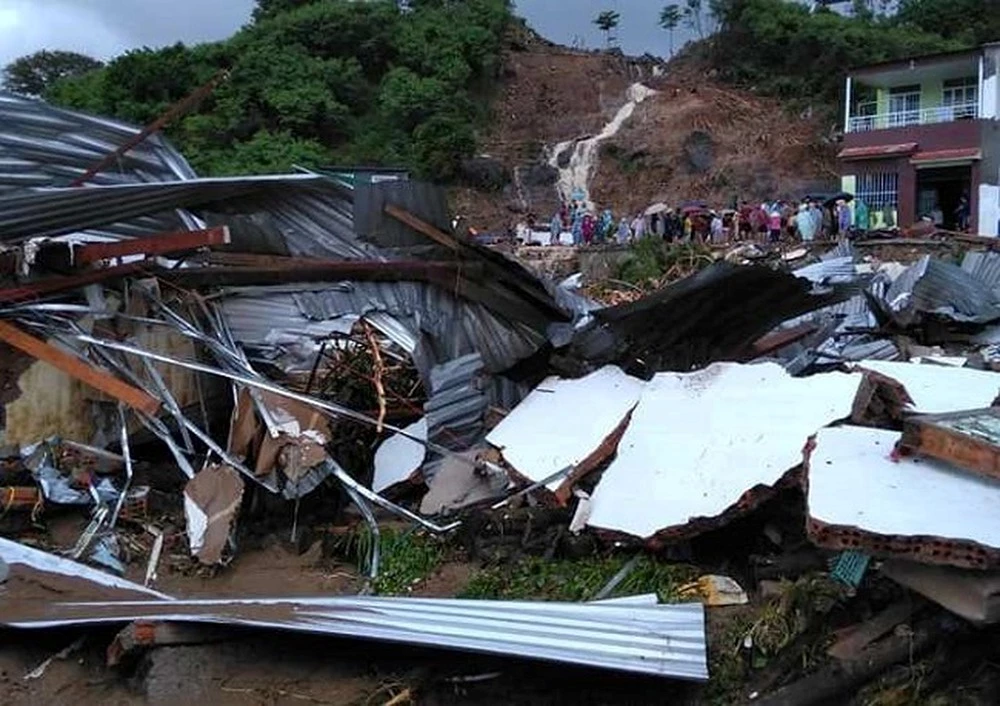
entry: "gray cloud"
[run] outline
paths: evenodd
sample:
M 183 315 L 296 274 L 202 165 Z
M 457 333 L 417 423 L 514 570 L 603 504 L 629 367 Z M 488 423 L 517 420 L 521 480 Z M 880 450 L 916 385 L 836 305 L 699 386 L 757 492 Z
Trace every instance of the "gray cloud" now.
M 129 49 L 145 46 L 158 47 L 181 41 L 190 44 L 226 38 L 249 20 L 255 0 L 0 0 L 0 67 L 18 57 L 43 49 L 73 50 L 106 60 Z M 517 11 L 545 36 L 560 43 L 571 44 L 578 38 L 588 48 L 603 46 L 603 36 L 592 23 L 602 9 L 615 9 L 621 14 L 620 45 L 629 54 L 653 53 L 666 54 L 667 34 L 656 25 L 661 3 L 650 0 L 517 0 Z M 674 38 L 677 47 L 691 34 L 680 28 Z

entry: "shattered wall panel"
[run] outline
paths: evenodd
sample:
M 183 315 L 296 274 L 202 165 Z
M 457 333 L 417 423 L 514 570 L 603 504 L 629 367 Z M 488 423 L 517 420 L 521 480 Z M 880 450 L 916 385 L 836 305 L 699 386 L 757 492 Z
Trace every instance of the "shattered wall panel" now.
M 818 544 L 835 549 L 850 548 L 929 563 L 974 568 L 996 565 L 1000 559 L 1000 482 L 978 477 L 929 458 L 895 458 L 892 454 L 901 436 L 898 432 L 847 426 L 820 430 L 808 462 L 808 505 L 810 537 Z
M 775 363 L 744 365 L 719 363 L 694 373 L 660 373 L 646 386 L 618 448 L 618 454 L 593 492 L 590 526 L 645 537 L 686 525 L 696 518 L 710 518 L 723 514 L 753 488 L 774 486 L 790 469 L 800 464 L 805 443 L 821 427 L 849 416 L 862 376 L 858 374 L 830 373 L 803 379 L 791 377 Z
M 865 360 L 858 364 L 858 368 L 869 370 L 894 379 L 903 385 L 913 402 L 912 411 L 923 414 L 940 414 L 991 406 L 1000 394 L 1000 374 L 995 372 L 936 365 L 919 365 L 910 363 L 872 360 Z
M 487 436 L 487 441 L 501 451 L 505 460 L 521 476 L 533 482 L 539 482 L 565 468 L 579 465 L 595 452 L 622 426 L 640 398 L 644 383 L 614 366 L 606 366 L 583 378 L 571 380 L 552 377 L 545 380 Z M 548 487 L 554 491 L 564 482 L 561 478 L 550 483 Z

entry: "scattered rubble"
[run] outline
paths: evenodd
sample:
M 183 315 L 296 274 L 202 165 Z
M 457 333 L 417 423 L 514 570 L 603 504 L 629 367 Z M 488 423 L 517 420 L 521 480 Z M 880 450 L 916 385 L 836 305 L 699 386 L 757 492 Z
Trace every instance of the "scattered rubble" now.
M 108 660 L 126 671 L 142 651 L 224 641 L 229 626 L 368 639 L 702 681 L 726 702 L 809 703 L 859 689 L 943 641 L 961 650 L 963 665 L 985 664 L 998 616 L 999 508 L 1000 259 L 979 240 L 962 239 L 963 257 L 937 249 L 906 262 L 880 260 L 866 244 L 818 243 L 792 251 L 742 244 L 675 268 L 655 287 L 597 303 L 586 295 L 605 287 L 576 275 L 557 284 L 506 256 L 453 235 L 440 189 L 408 179 L 352 186 L 323 173 L 203 179 L 160 137 L 141 142 L 83 187 L 64 187 L 57 177 L 79 177 L 138 130 L 3 95 L 0 110 L 28 139 L 0 142 L 0 236 L 13 263 L 0 278 L 0 340 L 6 344 L 5 443 L 0 459 L 0 624 L 17 630 L 114 625 Z M 270 565 L 274 586 L 248 592 L 224 583 L 267 541 L 340 575 L 336 590 L 284 590 L 295 578 Z M 570 565 L 569 574 L 490 584 L 520 566 L 535 572 Z M 937 691 L 964 676 L 930 658 Z M 31 169 L 40 182 L 26 186 L 19 169 Z M 449 569 L 466 583 L 442 586 Z

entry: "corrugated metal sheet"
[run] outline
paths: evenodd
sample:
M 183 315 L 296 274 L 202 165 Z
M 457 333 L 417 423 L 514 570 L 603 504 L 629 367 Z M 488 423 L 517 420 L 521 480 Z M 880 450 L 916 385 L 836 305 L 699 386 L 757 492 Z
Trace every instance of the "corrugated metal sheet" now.
M 425 182 L 409 181 L 398 181 L 373 184 L 356 184 L 353 192 L 354 200 L 353 213 L 357 234 L 382 248 L 392 248 L 427 245 L 429 241 L 384 212 L 385 206 L 391 204 L 399 207 L 446 232 L 451 232 L 449 210 L 444 190 L 437 186 Z
M 501 372 L 533 353 L 546 342 L 542 334 L 523 324 L 499 318 L 483 306 L 461 300 L 441 288 L 420 283 L 372 283 L 355 282 L 321 287 L 310 285 L 306 292 L 301 285 L 293 287 L 266 287 L 228 291 L 243 296 L 227 296 L 222 303 L 222 309 L 237 339 L 258 348 L 274 347 L 282 342 L 292 343 L 292 338 L 313 335 L 324 335 L 323 330 L 349 330 L 350 320 L 342 321 L 343 317 L 362 316 L 376 312 L 386 313 L 409 330 L 413 338 L 425 340 L 434 363 L 441 363 L 475 352 L 481 353 L 488 372 Z
M 840 283 L 851 282 L 858 278 L 853 255 L 847 255 L 834 258 L 824 259 L 817 262 L 795 270 L 791 273 L 795 276 L 806 279 L 817 284 Z
M 433 367 L 430 374 L 431 393 L 424 405 L 430 439 L 443 447 L 458 451 L 468 449 L 482 437 L 484 417 L 490 402 L 485 390 L 486 378 L 482 357 L 476 352 Z
M 67 186 L 91 167 L 140 132 L 140 128 L 119 121 L 57 108 L 42 101 L 0 91 L 0 193 L 39 186 Z M 142 182 L 156 182 L 190 179 L 196 176 L 183 157 L 160 135 L 153 135 L 121 158 L 114 167 L 95 175 L 90 183 L 103 185 Z
M 922 312 L 941 315 L 957 321 L 978 322 L 983 323 L 1000 318 L 1000 300 L 989 287 L 958 266 L 932 257 L 928 255 L 907 269 L 892 283 L 885 295 L 885 300 L 896 318 L 905 325 L 914 322 Z
M 1000 253 L 989 251 L 968 251 L 963 259 L 961 268 L 977 280 L 981 282 L 995 292 L 1000 292 Z
M 630 601 L 625 604 L 598 602 L 584 603 L 349 596 L 330 598 L 267 597 L 247 599 L 170 600 L 159 596 L 145 596 L 143 587 L 120 579 L 93 577 L 100 573 L 79 564 L 36 552 L 30 553 L 11 541 L 0 540 L 0 555 L 14 574 L 30 566 L 33 580 L 46 585 L 66 586 L 68 576 L 77 592 L 96 597 L 89 602 L 19 600 L 9 592 L 0 598 L 2 624 L 20 628 L 123 623 L 138 619 L 240 625 L 302 633 L 335 635 L 550 661 L 702 681 L 708 678 L 704 607 L 699 603 L 661 605 Z

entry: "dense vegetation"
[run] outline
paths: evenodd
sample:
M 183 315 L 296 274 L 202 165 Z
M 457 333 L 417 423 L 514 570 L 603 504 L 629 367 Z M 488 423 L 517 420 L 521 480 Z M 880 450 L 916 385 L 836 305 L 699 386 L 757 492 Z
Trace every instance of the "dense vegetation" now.
M 422 176 L 446 182 L 456 176 L 461 161 L 475 151 L 478 131 L 487 123 L 489 100 L 499 74 L 503 33 L 512 16 L 510 0 L 275 0 L 259 0 L 248 25 L 226 41 L 192 47 L 182 45 L 128 52 L 101 68 L 86 58 L 59 52 L 42 52 L 14 63 L 5 72 L 5 86 L 61 104 L 145 124 L 226 68 L 230 77 L 194 110 L 168 128 L 168 133 L 202 174 L 231 174 L 287 171 L 294 164 L 312 166 L 334 162 L 408 166 Z M 852 66 L 1000 41 L 1000 16 L 994 0 L 857 0 L 847 14 L 788 0 L 687 0 L 664 7 L 660 25 L 671 34 L 679 23 L 711 36 L 693 48 L 707 57 L 725 80 L 837 114 L 845 71 Z M 608 30 L 618 20 L 610 10 L 599 15 L 598 25 Z
M 411 0 L 404 11 L 392 0 L 259 0 L 251 23 L 227 41 L 190 47 L 179 44 L 165 49 L 131 51 L 111 61 L 106 68 L 55 83 L 44 95 L 56 103 L 146 124 L 225 67 L 231 74 L 200 106 L 166 131 L 201 174 L 226 174 L 285 171 L 295 164 L 310 166 L 333 162 L 407 165 L 428 178 L 450 179 L 462 159 L 475 151 L 476 129 L 486 117 L 490 89 L 498 72 L 503 31 L 511 16 L 508 0 Z
M 807 5 L 784 0 L 711 0 L 710 7 L 721 29 L 710 43 L 710 57 L 724 78 L 759 91 L 833 110 L 842 96 L 844 73 L 851 67 L 923 54 L 960 49 L 1000 39 L 1000 13 L 995 0 L 901 0 L 895 13 L 890 13 L 893 3 L 856 1 L 852 13 L 841 14 L 822 6 L 811 12 Z

